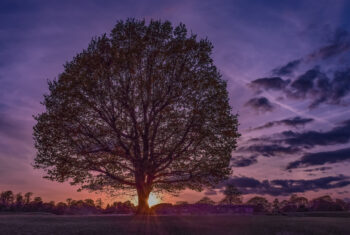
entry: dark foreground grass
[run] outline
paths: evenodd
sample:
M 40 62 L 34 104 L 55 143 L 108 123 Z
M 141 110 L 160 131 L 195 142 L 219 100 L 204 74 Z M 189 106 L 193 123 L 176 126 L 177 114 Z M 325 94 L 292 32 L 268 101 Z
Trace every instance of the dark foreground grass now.
M 280 235 L 313 234 L 317 235 L 328 234 L 339 234 L 350 235 L 350 218 L 320 217 L 299 217 L 277 216 L 154 216 L 147 218 L 139 218 L 132 216 L 62 216 L 39 214 L 30 215 L 16 214 L 0 215 L 0 234 L 88 234 L 193 234 L 212 234 L 217 235 L 221 234 L 254 235 Z

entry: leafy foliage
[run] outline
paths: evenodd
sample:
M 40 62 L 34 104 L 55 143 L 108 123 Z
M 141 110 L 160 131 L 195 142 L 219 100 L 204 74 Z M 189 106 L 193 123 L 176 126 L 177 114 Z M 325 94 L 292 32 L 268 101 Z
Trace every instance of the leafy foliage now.
M 161 191 L 174 192 L 187 188 L 200 191 L 203 186 L 212 186 L 230 175 L 229 163 L 232 151 L 236 148 L 237 130 L 237 116 L 231 114 L 226 87 L 211 58 L 212 45 L 207 39 L 198 40 L 195 34 L 188 35 L 186 27 L 182 24 L 173 28 L 170 22 L 152 21 L 147 25 L 143 22 L 129 18 L 126 22 L 119 21 L 110 34 L 93 39 L 87 49 L 80 53 L 64 66 L 65 70 L 56 80 L 49 82 L 49 94 L 45 95 L 43 104 L 47 110 L 35 117 L 37 121 L 34 131 L 34 137 L 37 154 L 35 160 L 35 167 L 45 169 L 48 179 L 61 182 L 69 180 L 74 185 L 81 185 L 83 189 L 98 190 L 109 188 L 119 190 L 136 189 L 141 203 L 145 203 L 150 191 Z

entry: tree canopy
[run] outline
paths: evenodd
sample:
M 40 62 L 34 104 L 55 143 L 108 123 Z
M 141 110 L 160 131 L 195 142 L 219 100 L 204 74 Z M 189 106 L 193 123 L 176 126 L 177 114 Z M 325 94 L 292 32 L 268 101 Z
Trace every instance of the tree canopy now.
M 118 190 L 137 190 L 140 208 L 148 208 L 147 200 L 151 191 L 175 192 L 187 188 L 200 191 L 204 186 L 212 186 L 229 176 L 231 171 L 229 164 L 232 152 L 236 146 L 236 140 L 239 135 L 237 129 L 238 124 L 237 116 L 232 114 L 225 83 L 213 62 L 211 56 L 213 45 L 206 39 L 197 39 L 196 34 L 188 34 L 184 23 L 175 27 L 168 21 L 151 21 L 147 26 L 144 20 L 129 19 L 117 23 L 109 35 L 105 34 L 92 40 L 88 47 L 64 65 L 64 71 L 54 80 L 48 82 L 49 92 L 44 97 L 43 104 L 46 110 L 35 117 L 37 123 L 34 128 L 34 137 L 37 153 L 34 166 L 46 170 L 46 178 L 60 182 L 69 181 L 74 185 L 80 185 L 82 189 L 101 190 L 108 188 Z

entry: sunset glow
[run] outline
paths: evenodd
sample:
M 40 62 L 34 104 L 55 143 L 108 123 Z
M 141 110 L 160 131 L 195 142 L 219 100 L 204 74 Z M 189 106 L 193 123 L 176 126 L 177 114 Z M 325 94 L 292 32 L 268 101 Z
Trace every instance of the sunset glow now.
M 148 203 L 150 207 L 160 203 L 161 201 L 155 194 L 151 193 L 148 200 Z
M 87 48 L 91 39 L 110 32 L 118 20 L 126 20 L 128 16 L 146 20 L 147 25 L 151 19 L 169 20 L 175 27 L 180 22 L 185 24 L 189 32 L 197 34 L 199 38 L 207 38 L 214 46 L 212 57 L 215 65 L 226 82 L 232 114 L 238 114 L 240 137 L 231 158 L 232 173 L 229 181 L 237 186 L 247 200 L 256 195 L 265 197 L 271 201 L 275 199 L 284 200 L 294 193 L 309 199 L 326 195 L 350 201 L 350 121 L 349 117 L 350 89 L 350 5 L 345 1 L 223 1 L 219 4 L 215 1 L 141 1 L 136 4 L 117 1 L 107 1 L 103 5 L 94 0 L 87 4 L 81 4 L 77 1 L 32 1 L 20 4 L 5 0 L 0 2 L 1 18 L 4 25 L 1 31 L 0 78 L 0 191 L 11 190 L 16 193 L 33 192 L 33 198 L 40 196 L 45 201 L 65 202 L 67 198 L 78 200 L 102 198 L 105 204 L 117 201 L 131 201 L 137 205 L 137 199 L 131 196 L 109 199 L 107 194 L 95 194 L 85 190 L 77 192 L 79 185 L 71 186 L 68 182 L 60 183 L 42 179 L 44 171 L 32 167 L 37 151 L 33 142 L 33 127 L 37 122 L 32 116 L 43 112 L 43 94 L 49 94 L 47 80 L 52 81 L 65 70 L 62 65 L 71 60 L 76 54 Z M 188 189 L 181 191 L 177 197 L 165 194 L 163 200 L 168 203 L 183 201 L 194 203 L 206 195 L 216 202 L 222 200 L 224 183 L 211 190 L 205 189 L 199 192 Z M 152 193 L 148 201 L 150 206 L 163 202 Z
M 162 202 L 160 198 L 156 195 L 154 193 L 150 193 L 148 201 L 149 206 L 151 207 Z M 136 195 L 131 202 L 135 204 L 136 205 L 138 205 L 138 200 Z
M 53 234 L 142 234 L 146 235 L 199 234 L 225 235 L 230 234 L 260 235 L 281 234 L 350 234 L 350 0 L 249 0 L 180 0 L 100 1 L 94 0 L 56 1 L 34 0 L 0 0 L 0 142 L 0 235 Z

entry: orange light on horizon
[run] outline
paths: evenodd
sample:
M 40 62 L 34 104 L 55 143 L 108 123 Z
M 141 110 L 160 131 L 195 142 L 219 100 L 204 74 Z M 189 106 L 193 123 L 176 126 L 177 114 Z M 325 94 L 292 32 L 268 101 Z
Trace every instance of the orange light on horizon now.
M 157 204 L 161 203 L 161 199 L 154 194 L 152 193 L 150 193 L 148 201 L 149 206 L 151 207 Z M 133 201 L 135 205 L 138 205 L 138 200 L 136 196 L 132 201 L 132 203 Z
M 151 192 L 148 200 L 148 203 L 150 207 L 160 203 L 162 201 L 154 194 L 152 193 Z

